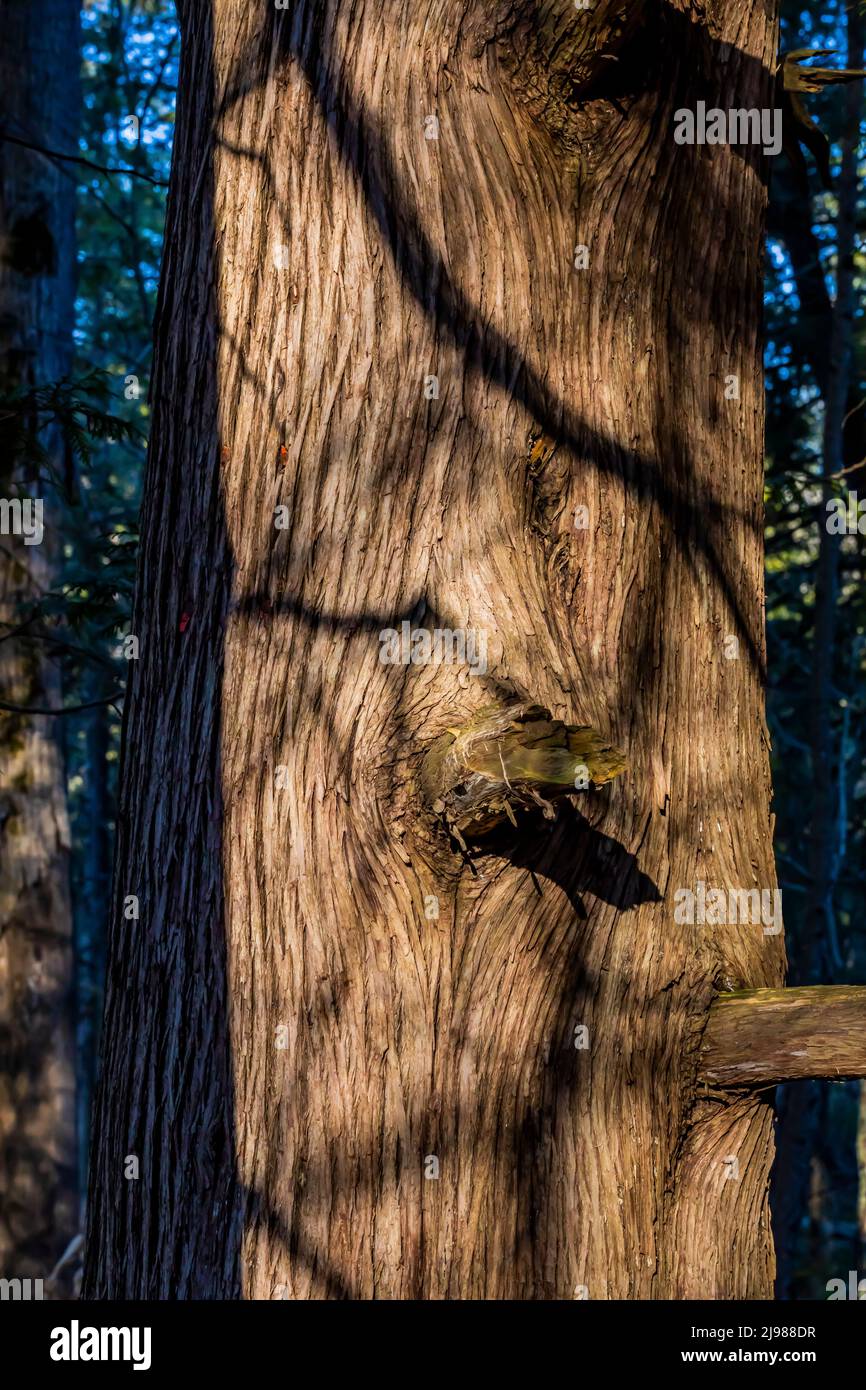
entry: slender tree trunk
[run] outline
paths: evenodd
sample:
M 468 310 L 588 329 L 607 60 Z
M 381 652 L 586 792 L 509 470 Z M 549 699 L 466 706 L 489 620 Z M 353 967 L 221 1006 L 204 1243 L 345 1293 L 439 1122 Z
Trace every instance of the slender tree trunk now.
M 146 481 L 135 628 L 142 644 L 126 712 L 106 1024 L 85 1279 L 86 1297 L 770 1297 L 774 1272 L 767 1205 L 773 1115 L 766 1096 L 713 1092 L 695 1080 L 707 1011 L 718 989 L 781 984 L 783 937 L 759 921 L 716 925 L 674 918 L 677 889 L 775 888 L 763 702 L 761 262 L 767 167 L 757 147 L 676 145 L 673 113 L 682 106 L 772 107 L 775 9 L 745 0 L 654 4 L 437 5 L 299 0 L 283 12 L 218 0 L 182 6 L 184 53 L 156 354 L 154 428 Z M 450 843 L 419 785 L 429 743 L 485 704 L 535 700 L 567 723 L 590 723 L 626 751 L 630 770 L 612 783 L 479 847 Z M 401 624 L 485 635 L 487 661 L 384 664 L 380 634 Z
M 77 1229 L 71 913 L 68 878 L 69 837 L 64 764 L 53 718 L 0 712 L 0 1090 L 0 1274 L 23 1278 L 47 1275 Z M 0 369 L 4 393 L 59 381 L 71 366 L 75 262 L 74 225 L 75 183 L 56 163 L 30 149 L 1 140 L 0 145 Z M 53 149 L 72 150 L 76 146 L 78 83 L 78 8 L 73 0 L 11 0 L 4 8 L 0 76 L 3 134 Z M 0 692 L 12 704 L 52 708 L 61 703 L 58 677 L 39 642 L 11 635 L 51 583 L 59 538 L 57 486 L 32 459 L 25 455 L 2 459 L 2 496 L 44 501 L 44 540 L 29 546 L 15 533 L 0 537 Z M 63 450 L 55 431 L 39 436 L 60 479 L 64 468 Z
M 833 901 L 838 870 L 838 817 L 834 773 L 839 761 L 837 721 L 838 693 L 834 681 L 834 655 L 839 582 L 840 536 L 828 528 L 826 504 L 836 495 L 833 479 L 844 466 L 843 429 L 849 391 L 854 322 L 854 257 L 856 238 L 858 156 L 863 98 L 863 83 L 855 82 L 846 91 L 846 125 L 839 178 L 836 236 L 836 293 L 831 324 L 829 360 L 824 403 L 822 511 L 819 528 L 819 550 L 815 589 L 815 625 L 813 643 L 813 675 L 810 723 L 812 758 L 812 812 L 810 832 L 810 891 L 807 910 L 809 920 L 815 924 L 816 939 L 812 949 L 815 978 L 822 977 L 827 959 L 837 968 L 841 967 Z M 862 24 L 856 5 L 848 8 L 848 67 L 860 68 L 863 58 Z
M 810 741 L 812 770 L 809 858 L 810 882 L 805 917 L 809 932 L 793 976 L 797 984 L 813 984 L 842 969 L 834 902 L 837 878 L 840 870 L 838 792 L 840 758 L 844 752 L 838 717 L 839 694 L 834 676 L 841 537 L 828 530 L 826 503 L 837 495 L 833 477 L 846 466 L 844 433 L 851 395 L 851 358 L 854 324 L 854 255 L 856 244 L 858 157 L 863 96 L 863 82 L 853 82 L 845 91 L 846 118 L 837 188 L 836 251 L 836 296 L 831 306 L 828 301 L 825 343 L 829 337 L 829 353 L 818 380 L 824 397 L 822 506 L 819 514 L 810 707 Z M 775 1175 L 774 1223 L 780 1250 L 778 1294 L 784 1298 L 792 1295 L 797 1251 L 797 1233 L 807 1199 L 813 1162 L 821 1131 L 821 1110 L 813 1083 L 799 1083 L 781 1096 L 779 1111 L 778 1157 Z M 847 8 L 847 68 L 860 69 L 863 61 L 863 24 L 856 4 Z M 797 284 L 809 281 L 804 269 Z

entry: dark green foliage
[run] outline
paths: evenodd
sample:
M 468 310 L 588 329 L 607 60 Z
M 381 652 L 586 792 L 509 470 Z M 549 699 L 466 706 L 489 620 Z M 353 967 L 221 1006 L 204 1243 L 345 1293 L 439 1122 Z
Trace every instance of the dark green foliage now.
M 37 387 L 0 389 L 0 447 L 4 460 L 26 461 L 28 474 L 47 472 L 59 486 L 65 482 L 65 477 L 58 475 L 53 461 L 55 450 L 45 447 L 46 432 L 52 424 L 59 430 L 63 442 L 79 469 L 87 469 L 93 461 L 97 444 L 101 441 L 113 442 L 117 440 L 143 443 L 144 434 L 135 422 L 111 413 L 111 382 L 106 373 L 94 370 L 76 381 L 65 380 Z

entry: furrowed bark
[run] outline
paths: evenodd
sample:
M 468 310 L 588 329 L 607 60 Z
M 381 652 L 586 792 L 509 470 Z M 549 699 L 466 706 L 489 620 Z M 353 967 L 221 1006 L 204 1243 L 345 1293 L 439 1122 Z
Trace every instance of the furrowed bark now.
M 720 995 L 711 1008 L 701 1053 L 699 1079 L 707 1085 L 730 1088 L 757 1088 L 787 1081 L 810 1078 L 841 1079 L 866 1077 L 866 986 L 843 985 L 745 991 Z

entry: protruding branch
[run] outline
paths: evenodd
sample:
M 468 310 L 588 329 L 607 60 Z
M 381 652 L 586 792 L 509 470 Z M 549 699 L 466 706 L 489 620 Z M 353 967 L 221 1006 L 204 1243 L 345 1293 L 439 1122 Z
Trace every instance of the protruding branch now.
M 783 114 L 783 132 L 784 146 L 792 165 L 804 196 L 808 197 L 808 182 L 804 157 L 800 149 L 801 143 L 813 153 L 825 188 L 832 189 L 829 141 L 807 109 L 802 94 L 821 92 L 828 85 L 857 81 L 866 75 L 864 69 L 836 69 L 809 67 L 799 60 L 820 56 L 833 56 L 834 50 L 805 48 L 793 51 L 781 57 L 777 81 Z
M 555 815 L 551 800 L 610 781 L 626 768 L 626 758 L 603 736 L 588 726 L 567 725 L 553 718 L 546 708 L 528 702 L 508 706 L 486 705 L 470 719 L 449 729 L 430 747 L 422 766 L 421 785 L 431 809 L 445 821 L 459 843 L 484 835 L 507 820 L 517 826 L 516 811 L 540 807 L 550 819 Z
M 840 1079 L 866 1077 L 866 986 L 845 985 L 752 990 L 720 995 L 711 1008 L 704 1039 L 699 1079 L 715 1087 L 759 1087 L 796 1079 L 811 1078 Z

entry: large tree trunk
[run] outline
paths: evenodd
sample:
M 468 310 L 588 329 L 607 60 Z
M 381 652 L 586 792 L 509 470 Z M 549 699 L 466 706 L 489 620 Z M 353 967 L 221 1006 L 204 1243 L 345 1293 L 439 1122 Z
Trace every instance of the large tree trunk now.
M 69 835 L 64 767 L 55 718 L 7 710 L 0 711 L 0 1151 L 0 1275 L 23 1278 L 47 1276 L 77 1228 L 71 913 L 68 876 Z M 68 170 L 26 145 L 63 150 L 75 149 L 78 91 L 78 7 L 74 0 L 11 0 L 4 8 L 0 71 L 3 135 L 26 143 L 0 142 L 0 374 L 6 410 L 10 392 L 58 382 L 70 370 L 75 282 L 75 183 Z M 44 501 L 44 540 L 31 546 L 14 533 L 0 537 L 0 699 L 11 705 L 52 709 L 61 704 L 57 672 L 25 623 L 52 580 L 59 538 L 57 476 L 63 478 L 63 448 L 56 428 L 41 432 L 40 441 L 57 472 L 53 482 L 27 447 L 0 460 L 2 496 Z M 11 434 L 8 417 L 3 417 L 4 445 Z
M 755 147 L 675 145 L 672 117 L 679 106 L 772 107 L 775 9 L 746 0 L 653 4 L 490 4 L 294 3 L 284 12 L 218 0 L 183 6 L 184 47 L 135 623 L 142 644 L 127 706 L 106 1027 L 85 1288 L 90 1297 L 770 1297 L 774 1270 L 766 1199 L 773 1129 L 768 1096 L 714 1091 L 696 1083 L 702 1033 L 717 990 L 779 985 L 785 964 L 782 936 L 762 926 L 675 921 L 677 888 L 775 888 L 763 706 L 761 254 L 767 168 Z M 430 742 L 483 705 L 534 700 L 568 723 L 590 723 L 627 752 L 627 773 L 565 804 L 555 825 L 528 815 L 480 852 L 451 843 L 421 794 L 419 769 Z M 489 668 L 381 663 L 381 631 L 413 627 L 484 630 Z M 136 1154 L 141 1176 L 124 1184 L 124 1156 Z M 135 894 L 141 920 L 124 919 L 123 900 Z

